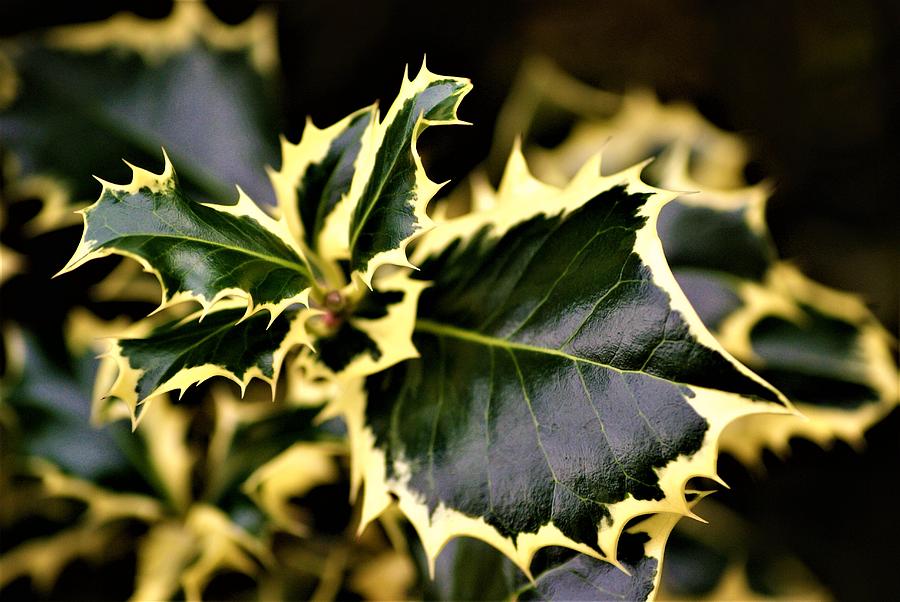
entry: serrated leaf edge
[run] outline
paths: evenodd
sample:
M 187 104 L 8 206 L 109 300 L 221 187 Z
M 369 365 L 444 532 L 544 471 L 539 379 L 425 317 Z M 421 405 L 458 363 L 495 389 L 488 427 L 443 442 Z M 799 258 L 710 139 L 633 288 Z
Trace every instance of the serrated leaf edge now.
M 900 373 L 890 351 L 892 337 L 880 324 L 859 296 L 827 287 L 811 280 L 790 263 L 781 260 L 772 265 L 762 285 L 743 280 L 736 290 L 743 303 L 738 309 L 723 320 L 716 335 L 740 360 L 753 364 L 764 365 L 765 361 L 753 351 L 750 335 L 756 324 L 768 317 L 777 317 L 802 326 L 807 318 L 797 302 L 808 304 L 824 314 L 855 324 L 859 331 L 857 350 L 862 363 L 865 367 L 866 381 L 877 393 L 877 400 L 854 409 L 831 408 L 798 401 L 797 407 L 806 419 L 789 419 L 775 423 L 767 417 L 754 417 L 733 426 L 722 440 L 723 449 L 749 466 L 759 465 L 761 449 L 769 449 L 783 457 L 789 450 L 789 440 L 793 437 L 802 437 L 825 447 L 840 439 L 859 449 L 863 446 L 865 432 L 900 404 Z
M 325 128 L 318 128 L 311 119 L 307 118 L 300 141 L 296 144 L 288 141 L 284 136 L 280 137 L 282 165 L 280 170 L 266 169 L 275 192 L 280 217 L 284 218 L 291 234 L 297 241 L 304 241 L 305 234 L 298 210 L 296 188 L 309 166 L 320 162 L 326 157 L 332 143 L 339 135 L 345 131 L 350 123 L 363 113 L 376 111 L 374 105 L 354 112 L 337 122 Z
M 225 288 L 218 292 L 210 299 L 192 291 L 181 291 L 171 294 L 166 288 L 161 273 L 144 258 L 136 254 L 116 248 L 94 248 L 96 241 L 87 239 L 88 214 L 100 205 L 103 193 L 91 206 L 75 212 L 82 216 L 84 228 L 80 241 L 71 259 L 54 277 L 70 272 L 92 260 L 115 254 L 134 259 L 143 267 L 144 271 L 153 274 L 159 282 L 162 292 L 161 303 L 150 315 L 186 301 L 194 301 L 200 304 L 203 310 L 198 318 L 201 319 L 221 303 L 234 298 L 243 299 L 246 305 L 245 318 L 266 309 L 270 314 L 269 326 L 287 308 L 297 303 L 309 307 L 309 297 L 312 287 L 307 288 L 298 294 L 275 303 L 255 303 L 250 293 L 240 288 Z M 234 205 L 224 205 L 201 203 L 203 206 L 239 217 L 247 217 L 257 222 L 275 235 L 305 262 L 306 256 L 290 233 L 284 218 L 277 220 L 266 214 L 241 188 L 237 186 L 238 200 Z M 132 171 L 132 181 L 125 185 L 114 184 L 96 177 L 103 187 L 103 191 L 136 194 L 143 188 L 147 188 L 152 192 L 161 192 L 173 185 L 175 174 L 171 161 L 163 148 L 164 168 L 163 173 L 157 174 L 125 162 Z
M 601 157 L 599 153 L 586 162 L 565 189 L 542 186 L 530 173 L 520 149 L 515 148 L 499 190 L 519 190 L 518 179 L 527 180 L 541 202 L 499 203 L 485 214 L 471 214 L 449 220 L 422 238 L 416 249 L 416 258 L 423 258 L 438 251 L 456 239 L 471 237 L 485 225 L 493 226 L 492 236 L 498 237 L 518 223 L 536 215 L 573 211 L 603 191 L 624 183 L 629 193 L 645 193 L 651 195 L 641 211 L 647 222 L 638 232 L 634 250 L 650 268 L 654 281 L 669 294 L 671 306 L 682 314 L 692 333 L 701 343 L 717 351 L 746 376 L 772 391 L 782 405 L 758 402 L 750 403 L 741 396 L 696 386 L 688 387 L 695 396 L 686 401 L 710 423 L 700 450 L 691 456 L 682 456 L 657 471 L 664 496 L 661 500 L 637 500 L 632 497 L 607 507 L 612 517 L 598 533 L 598 545 L 603 555 L 586 545 L 574 542 L 550 522 L 534 533 L 520 533 L 515 544 L 480 518 L 473 518 L 440 504 L 432 514 L 418 495 L 407 487 L 409 476 L 396 461 L 394 467 L 401 473 L 398 478 L 387 480 L 385 453 L 375 447 L 375 436 L 365 425 L 365 394 L 362 382 L 349 379 L 343 383 L 343 389 L 323 411 L 323 416 L 343 415 L 347 425 L 351 448 L 351 496 L 365 483 L 360 526 L 360 532 L 390 505 L 394 496 L 420 536 L 432 575 L 436 558 L 447 541 L 458 536 L 469 536 L 481 539 L 504 553 L 530 578 L 530 562 L 538 549 L 549 546 L 562 546 L 615 564 L 619 537 L 628 521 L 640 515 L 665 512 L 691 516 L 691 510 L 685 496 L 686 483 L 695 476 L 718 480 L 716 469 L 719 436 L 726 426 L 738 418 L 753 414 L 796 414 L 796 410 L 784 396 L 728 353 L 705 327 L 677 284 L 666 261 L 656 229 L 656 220 L 663 206 L 676 197 L 677 193 L 649 186 L 639 179 L 646 162 L 609 176 L 600 175 Z
M 322 247 L 323 255 L 329 259 L 349 259 L 355 238 L 351 231 L 352 215 L 371 175 L 378 150 L 382 144 L 385 131 L 391 125 L 405 102 L 427 87 L 430 83 L 443 79 L 452 79 L 467 83 L 457 95 L 452 111 L 453 118 L 446 120 L 429 120 L 420 115 L 414 127 L 410 143 L 416 170 L 415 175 L 417 192 L 413 207 L 416 220 L 415 232 L 401 241 L 395 248 L 378 253 L 368 261 L 364 272 L 355 271 L 355 275 L 368 287 L 372 288 L 372 280 L 377 269 L 385 264 L 415 269 L 408 257 L 407 246 L 433 227 L 433 222 L 427 213 L 427 205 L 434 196 L 446 183 L 434 183 L 427 175 L 417 148 L 418 138 L 427 127 L 446 125 L 469 125 L 456 117 L 459 105 L 472 88 L 472 84 L 466 79 L 439 75 L 429 71 L 424 58 L 417 76 L 410 81 L 407 67 L 404 72 L 401 88 L 383 120 L 379 120 L 378 110 L 362 138 L 362 144 L 350 190 L 326 220 L 322 238 L 330 243 L 328 247 Z
M 249 367 L 241 378 L 222 366 L 209 363 L 181 370 L 141 399 L 137 394 L 137 385 L 144 371 L 131 366 L 127 357 L 123 355 L 118 340 L 111 341 L 108 349 L 101 357 L 103 361 L 99 370 L 107 379 L 114 365 L 117 374 L 113 383 L 97 400 L 99 391 L 95 389 L 94 405 L 103 405 L 105 397 L 119 399 L 128 409 L 133 430 L 137 429 L 146 412 L 146 406 L 141 412 L 137 411 L 139 405 L 146 404 L 159 395 L 177 390 L 183 395 L 184 391 L 192 385 L 198 384 L 215 376 L 225 377 L 234 382 L 240 387 L 242 396 L 253 379 L 261 380 L 270 386 L 274 398 L 276 385 L 286 355 L 298 345 L 312 346 L 312 341 L 307 332 L 304 322 L 318 311 L 305 309 L 300 311 L 291 321 L 289 331 L 273 356 L 273 376 L 267 376 L 256 366 Z M 119 338 L 142 338 L 152 330 L 152 322 L 146 320 L 135 325 Z M 243 307 L 239 302 L 221 303 L 218 309 L 222 310 Z M 203 312 L 197 312 L 182 319 L 183 323 L 197 320 Z M 98 377 L 98 384 L 104 380 Z

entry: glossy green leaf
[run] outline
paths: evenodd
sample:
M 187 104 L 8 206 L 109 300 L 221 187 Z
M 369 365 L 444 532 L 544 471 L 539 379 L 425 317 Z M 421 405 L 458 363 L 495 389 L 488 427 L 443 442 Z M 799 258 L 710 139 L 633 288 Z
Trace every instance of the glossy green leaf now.
M 441 186 L 427 179 L 416 145 L 420 134 L 430 126 L 464 123 L 457 119 L 456 110 L 462 99 L 472 88 L 467 79 L 436 75 L 430 72 L 423 63 L 419 73 L 412 81 L 405 74 L 400 92 L 382 120 L 375 119 L 365 134 L 349 193 L 332 214 L 333 223 L 326 226 L 333 233 L 333 250 L 323 249 L 328 256 L 348 256 L 352 270 L 359 273 L 366 284 L 370 286 L 375 272 L 381 265 L 409 266 L 405 248 L 431 225 L 425 211 L 427 204 Z
M 131 332 L 113 342 L 104 357 L 108 366 L 116 368 L 115 380 L 98 402 L 106 404 L 122 400 L 128 409 L 135 427 L 143 414 L 149 399 L 170 391 L 181 390 L 214 376 L 224 376 L 245 388 L 253 378 L 258 378 L 269 384 L 273 389 L 286 354 L 298 344 L 309 344 L 305 328 L 306 312 L 292 310 L 271 321 L 264 313 L 246 317 L 242 304 L 232 304 L 205 315 L 200 321 L 201 312 L 153 327 L 148 321 L 135 325 Z
M 656 215 L 667 196 L 638 182 L 635 169 L 608 177 L 599 176 L 599 161 L 592 161 L 567 189 L 546 197 L 448 221 L 423 239 L 417 254 L 422 269 L 413 276 L 432 283 L 420 300 L 414 342 L 421 356 L 368 378 L 364 384 L 365 426 L 359 435 L 374 447 L 361 461 L 366 483 L 363 522 L 377 514 L 393 493 L 416 527 L 431 559 L 453 535 L 473 535 L 497 546 L 527 572 L 530 558 L 539 547 L 560 544 L 597 557 L 615 558 L 616 543 L 625 523 L 634 516 L 651 512 L 688 512 L 682 492 L 686 479 L 697 474 L 714 475 L 716 442 L 721 429 L 736 416 L 764 411 L 785 411 L 783 397 L 721 350 L 688 305 L 667 268 L 655 232 Z M 339 403 L 352 405 L 352 393 Z
M 16 93 L 5 108 L 0 107 L 0 138 L 13 155 L 20 179 L 47 178 L 61 191 L 69 202 L 89 201 L 95 193 L 90 177 L 94 173 L 114 174 L 121 170 L 122 157 L 138 164 L 153 161 L 163 145 L 179 165 L 185 189 L 204 200 L 226 196 L 236 183 L 259 202 L 271 204 L 274 199 L 263 168 L 276 158 L 277 123 L 275 118 L 274 79 L 277 63 L 274 14 L 262 11 L 237 27 L 221 23 L 200 3 L 176 3 L 172 15 L 164 20 L 145 19 L 124 13 L 104 22 L 53 28 L 40 35 L 7 41 L 0 50 L 7 55 L 13 68 L 0 76 L 12 79 Z
M 280 170 L 270 172 L 280 210 L 287 221 L 293 235 L 314 251 L 319 250 L 319 238 L 324 228 L 326 220 L 349 189 L 352 181 L 364 134 L 368 129 L 374 114 L 374 108 L 367 108 L 352 114 L 328 128 L 319 129 L 308 119 L 300 142 L 294 145 L 282 139 L 282 166 Z
M 311 271 L 302 253 L 291 237 L 284 222 L 274 220 L 264 213 L 241 191 L 236 205 L 214 205 L 198 203 L 187 198 L 167 157 L 165 170 L 159 175 L 133 167 L 133 179 L 129 185 L 116 185 L 104 182 L 100 198 L 83 212 L 85 225 L 81 241 L 72 258 L 61 272 L 67 272 L 93 259 L 111 254 L 120 254 L 137 260 L 160 280 L 163 291 L 162 308 L 186 300 L 197 300 L 207 312 L 219 300 L 229 297 L 242 298 L 246 305 L 248 315 L 265 308 L 273 318 L 294 303 L 306 304 L 313 280 Z

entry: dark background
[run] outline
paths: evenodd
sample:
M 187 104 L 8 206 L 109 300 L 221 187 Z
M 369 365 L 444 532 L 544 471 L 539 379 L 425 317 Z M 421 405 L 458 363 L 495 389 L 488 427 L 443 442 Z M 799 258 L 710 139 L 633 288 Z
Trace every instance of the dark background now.
M 898 332 L 900 147 L 894 139 L 900 129 L 900 4 L 874 1 L 750 0 L 631 0 L 614 3 L 565 0 L 509 3 L 469 0 L 441 3 L 394 0 L 346 3 L 320 0 L 277 4 L 283 77 L 283 129 L 291 140 L 298 139 L 307 113 L 322 126 L 378 98 L 389 99 L 396 91 L 404 63 L 417 67 L 424 51 L 433 71 L 471 77 L 476 88 L 462 106 L 461 116 L 476 126 L 442 130 L 442 146 L 432 149 L 431 174 L 436 181 L 461 177 L 488 155 L 495 117 L 523 58 L 539 53 L 584 81 L 615 92 L 639 85 L 654 88 L 663 99 L 689 99 L 715 124 L 739 133 L 751 144 L 754 161 L 746 172 L 751 181 L 769 177 L 778 186 L 769 206 L 769 221 L 782 256 L 795 262 L 812 278 L 837 288 L 859 292 L 891 332 Z M 894 491 L 900 465 L 900 411 L 870 432 L 868 449 L 860 455 L 840 443 L 827 453 L 801 441 L 787 463 L 767 456 L 768 478 L 753 477 L 731 463 L 723 463 L 735 490 L 725 496 L 759 521 L 761 530 L 791 547 L 840 599 L 877 599 L 897 590 L 895 571 L 900 528 Z M 31 0 L 4 0 L 0 5 L 0 37 L 52 25 L 103 19 L 123 8 L 151 18 L 167 15 L 171 2 L 42 3 Z M 225 21 L 238 22 L 250 15 L 257 2 L 210 2 L 211 8 Z

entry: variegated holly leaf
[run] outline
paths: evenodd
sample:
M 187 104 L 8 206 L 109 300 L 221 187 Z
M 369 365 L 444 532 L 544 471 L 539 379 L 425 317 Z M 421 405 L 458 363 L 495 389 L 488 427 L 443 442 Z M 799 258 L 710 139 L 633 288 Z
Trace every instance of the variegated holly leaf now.
M 610 169 L 621 169 L 631 164 L 657 155 L 671 144 L 680 142 L 688 146 L 691 152 L 691 172 L 698 181 L 716 186 L 731 187 L 741 186 L 744 182 L 743 169 L 748 161 L 748 153 L 745 143 L 735 135 L 721 130 L 709 122 L 692 106 L 686 103 L 661 104 L 652 92 L 645 90 L 628 92 L 622 98 L 619 111 L 607 120 L 585 120 L 577 122 L 567 139 L 556 147 L 548 150 L 534 148 L 528 155 L 534 162 L 536 174 L 555 182 L 564 181 L 591 155 L 603 148 Z M 644 177 L 655 184 L 659 182 L 658 165 L 650 164 Z
M 434 582 L 430 587 L 433 597 L 440 600 L 648 600 L 656 598 L 663 572 L 663 556 L 669 536 L 681 515 L 664 513 L 636 519 L 621 536 L 616 565 L 562 548 L 546 548 L 532 562 L 532 572 L 537 576 L 531 581 L 498 551 L 475 539 L 459 538 L 449 543 L 437 559 Z M 690 491 L 688 497 L 692 506 L 707 494 Z
M 326 220 L 335 209 L 339 201 L 349 192 L 364 135 L 368 131 L 375 111 L 373 107 L 358 111 L 327 128 L 319 129 L 308 119 L 300 143 L 293 144 L 282 138 L 281 144 L 282 164 L 280 171 L 270 171 L 269 175 L 274 187 L 279 209 L 287 221 L 291 233 L 313 251 L 318 251 Z M 327 242 L 321 246 L 328 247 Z
M 719 340 L 738 357 L 778 387 L 796 403 L 806 420 L 793 419 L 773 424 L 764 417 L 738 422 L 723 436 L 723 448 L 749 465 L 758 462 L 760 449 L 768 448 L 782 455 L 788 452 L 790 438 L 803 437 L 824 446 L 839 438 L 857 447 L 864 445 L 864 433 L 900 404 L 900 379 L 894 350 L 896 343 L 858 296 L 835 290 L 812 281 L 790 264 L 778 262 L 771 267 L 762 285 L 744 281 L 737 290 L 741 305 L 722 320 L 717 332 Z
M 260 466 L 243 484 L 242 489 L 250 497 L 265 511 L 276 527 L 299 536 L 307 535 L 308 530 L 292 511 L 290 503 L 292 499 L 303 495 L 316 486 L 338 481 L 338 468 L 334 457 L 343 451 L 340 445 L 321 443 L 298 442 L 274 458 Z
M 221 299 L 236 297 L 244 300 L 247 315 L 266 308 L 272 321 L 286 308 L 296 303 L 307 304 L 313 281 L 313 274 L 302 252 L 291 237 L 285 222 L 272 219 L 241 191 L 235 205 L 214 205 L 195 202 L 187 197 L 176 176 L 171 163 L 166 156 L 164 171 L 159 175 L 133 166 L 133 180 L 125 186 L 104 182 L 100 199 L 83 211 L 84 229 L 80 243 L 73 256 L 60 273 L 68 272 L 93 259 L 116 254 L 135 259 L 159 279 L 163 293 L 160 309 L 188 300 L 198 301 L 207 312 Z
M 206 476 L 205 499 L 225 507 L 244 496 L 241 489 L 249 477 L 264 465 L 299 441 L 315 441 L 327 434 L 313 426 L 316 410 L 272 399 L 263 386 L 237 391 L 229 383 L 220 383 L 211 389 L 209 398 L 214 408 L 215 420 L 205 458 Z
M 801 436 L 825 445 L 837 437 L 859 445 L 866 430 L 900 403 L 897 366 L 892 356 L 892 339 L 858 297 L 814 283 L 793 266 L 779 260 L 765 222 L 765 205 L 769 192 L 767 184 L 732 190 L 703 188 L 687 175 L 687 151 L 683 146 L 670 153 L 663 176 L 666 185 L 681 190 L 702 190 L 681 196 L 664 208 L 658 229 L 677 280 L 703 320 L 727 350 L 775 385 L 795 403 L 806 419 L 773 420 L 762 416 L 735 423 L 723 436 L 723 448 L 751 465 L 759 460 L 759 451 L 765 447 L 784 454 L 791 437 Z
M 484 539 L 505 553 L 526 572 L 534 552 L 544 546 L 561 545 L 599 558 L 614 559 L 619 536 L 626 523 L 636 515 L 658 512 L 689 513 L 684 494 L 685 481 L 695 475 L 714 476 L 718 435 L 733 418 L 760 412 L 788 412 L 787 402 L 774 389 L 729 356 L 702 325 L 668 270 L 655 229 L 658 211 L 672 195 L 639 182 L 640 165 L 612 176 L 600 176 L 599 156 L 588 163 L 566 188 L 526 203 L 497 205 L 493 210 L 449 220 L 423 238 L 414 255 L 422 268 L 414 276 L 432 284 L 422 293 L 413 341 L 421 356 L 347 386 L 331 408 L 346 415 L 353 454 L 353 478 L 366 481 L 362 525 L 379 514 L 394 496 L 421 536 L 431 561 L 449 539 L 463 534 Z
M 202 504 L 194 504 L 184 519 L 157 523 L 141 541 L 138 552 L 138 563 L 133 600 L 160 600 L 171 599 L 181 590 L 186 600 L 202 600 L 204 589 L 218 571 L 231 571 L 254 577 L 274 564 L 270 550 L 258 539 L 239 527 L 218 508 Z
M 150 399 L 170 391 L 181 390 L 214 376 L 221 376 L 231 379 L 244 389 L 254 377 L 268 383 L 273 389 L 286 354 L 297 345 L 310 344 L 304 325 L 307 314 L 305 310 L 291 310 L 271 321 L 264 313 L 246 317 L 243 304 L 231 303 L 205 315 L 201 312 L 161 324 L 148 320 L 137 324 L 121 338 L 114 340 L 104 358 L 106 365 L 100 370 L 111 377 L 115 367 L 115 379 L 106 391 L 102 389 L 96 403 L 100 405 L 124 403 L 136 428 Z
M 433 125 L 463 124 L 456 116 L 458 105 L 472 87 L 467 79 L 438 75 L 430 72 L 423 63 L 418 75 L 410 81 L 405 73 L 400 92 L 383 118 L 379 120 L 377 111 L 364 133 L 349 190 L 327 217 L 320 250 L 327 259 L 349 258 L 351 270 L 360 275 L 364 283 L 370 286 L 375 272 L 382 265 L 409 266 L 406 247 L 431 226 L 431 221 L 426 212 L 427 204 L 441 186 L 427 178 L 417 148 L 417 140 L 423 131 Z
M 163 514 L 163 507 L 158 500 L 139 494 L 114 492 L 98 487 L 91 482 L 68 476 L 47 462 L 33 458 L 24 466 L 24 473 L 37 480 L 38 486 L 27 501 L 32 514 L 36 508 L 47 508 L 47 519 L 59 520 L 61 516 L 68 518 L 68 512 L 63 510 L 69 503 L 84 507 L 71 522 L 54 531 L 43 525 L 44 533 L 16 542 L 22 534 L 19 529 L 8 529 L 4 552 L 0 559 L 0 588 L 4 588 L 19 578 L 28 577 L 36 593 L 48 596 L 63 570 L 76 559 L 88 559 L 97 562 L 110 556 L 110 547 L 119 544 L 126 535 L 125 521 L 134 521 L 153 524 Z M 15 491 L 3 490 L 4 497 L 8 499 Z
M 267 519 L 240 493 L 240 484 L 259 463 L 280 453 L 301 438 L 312 436 L 312 412 L 266 401 L 239 400 L 218 390 L 212 415 L 213 431 L 205 455 L 190 431 L 204 415 L 172 403 L 165 394 L 154 399 L 154 410 L 142 416 L 141 429 L 133 435 L 117 423 L 91 429 L 88 419 L 90 389 L 97 366 L 97 338 L 122 330 L 122 322 L 103 323 L 84 311 L 76 311 L 66 325 L 68 347 L 73 356 L 73 375 L 49 362 L 32 336 L 7 337 L 24 345 L 12 355 L 25 357 L 21 367 L 12 366 L 3 379 L 2 424 L 4 431 L 1 523 L 4 530 L 4 552 L 0 559 L 0 589 L 19 579 L 28 579 L 38 595 L 51 595 L 62 572 L 76 560 L 88 560 L 101 567 L 132 551 L 138 555 L 135 599 L 167 599 L 182 590 L 187 599 L 198 600 L 214 575 L 234 571 L 254 578 L 272 567 L 271 554 L 260 537 L 241 525 Z M 95 416 L 106 422 L 122 416 L 108 412 Z M 193 501 L 201 490 L 206 504 Z M 254 329 L 265 333 L 265 320 Z M 292 473 L 294 481 L 307 467 Z M 100 386 L 107 380 L 102 374 L 97 380 Z M 219 310 L 207 316 L 215 320 Z M 278 329 L 283 316 L 271 328 Z
M 227 195 L 232 184 L 241 185 L 256 201 L 271 204 L 274 200 L 263 169 L 276 158 L 275 77 L 278 68 L 274 13 L 262 10 L 240 25 L 224 25 L 201 3 L 176 3 L 171 16 L 162 20 L 145 19 L 125 12 L 103 22 L 57 27 L 38 34 L 5 41 L 0 50 L 0 136 L 16 164 L 9 166 L 22 186 L 53 187 L 65 201 L 61 205 L 88 201 L 94 194 L 89 177 L 92 173 L 118 173 L 122 157 L 138 164 L 153 160 L 164 145 L 179 165 L 184 187 L 199 198 L 212 199 Z

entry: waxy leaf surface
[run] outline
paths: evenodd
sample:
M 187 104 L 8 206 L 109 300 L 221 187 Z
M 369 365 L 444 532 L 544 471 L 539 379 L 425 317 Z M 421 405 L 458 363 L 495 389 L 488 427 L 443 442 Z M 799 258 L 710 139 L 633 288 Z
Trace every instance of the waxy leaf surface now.
M 349 193 L 332 215 L 334 222 L 328 229 L 337 232 L 332 256 L 348 256 L 352 270 L 360 274 L 365 284 L 370 285 L 375 272 L 382 265 L 408 266 L 406 247 L 432 224 L 425 212 L 427 204 L 441 186 L 427 179 L 416 145 L 420 135 L 428 126 L 463 123 L 456 116 L 457 106 L 472 87 L 467 79 L 432 74 L 424 64 L 413 81 L 404 76 L 400 92 L 382 120 L 376 118 L 363 136 L 363 141 Z M 345 250 L 341 248 L 341 237 L 347 235 Z
M 662 511 L 688 513 L 682 486 L 691 475 L 715 475 L 715 446 L 720 430 L 737 415 L 786 409 L 780 395 L 721 350 L 693 313 L 667 269 L 655 231 L 655 217 L 666 196 L 638 182 L 635 170 L 607 177 L 599 177 L 599 161 L 594 161 L 563 191 L 542 200 L 451 220 L 422 240 L 419 278 L 432 284 L 421 296 L 414 343 L 421 356 L 365 380 L 365 427 L 358 437 L 369 438 L 374 448 L 362 459 L 366 482 L 363 522 L 377 514 L 393 493 L 416 527 L 431 559 L 454 534 L 480 537 L 503 551 L 526 571 L 535 549 L 561 544 L 598 557 L 615 558 L 616 543 L 626 521 L 639 514 Z
M 291 310 L 270 322 L 263 312 L 246 318 L 243 306 L 233 305 L 206 314 L 201 321 L 199 312 L 149 329 L 148 325 L 140 323 L 133 328 L 134 336 L 116 339 L 105 357 L 107 362 L 116 366 L 118 375 L 106 395 L 124 401 L 132 415 L 132 422 L 136 425 L 142 415 L 147 400 L 168 391 L 181 390 L 214 376 L 225 376 L 245 388 L 253 378 L 259 378 L 274 388 L 285 355 L 298 344 L 308 343 L 304 326 L 305 312 Z
M 97 202 L 83 211 L 85 226 L 81 242 L 63 272 L 71 270 L 92 259 L 115 253 L 133 258 L 158 277 L 163 288 L 163 307 L 185 300 L 196 300 L 207 310 L 224 297 L 237 297 L 245 300 L 248 314 L 266 308 L 273 319 L 288 306 L 297 303 L 306 304 L 312 281 L 312 273 L 301 252 L 293 242 L 285 224 L 269 217 L 241 192 L 237 204 L 229 206 L 197 203 L 188 198 L 179 184 L 171 165 L 166 158 L 166 169 L 159 175 L 134 167 L 133 181 L 127 185 L 105 184 Z

